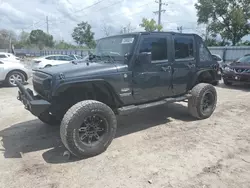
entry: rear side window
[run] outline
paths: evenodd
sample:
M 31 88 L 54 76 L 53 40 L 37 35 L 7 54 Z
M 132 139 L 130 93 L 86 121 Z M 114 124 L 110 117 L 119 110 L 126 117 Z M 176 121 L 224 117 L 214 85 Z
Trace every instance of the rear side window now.
M 153 37 L 149 37 L 151 38 L 147 38 L 143 39 L 143 40 L 140 47 L 140 53 L 145 52 L 151 52 L 152 56 L 152 61 L 157 61 L 166 60 L 168 59 L 167 50 L 167 39 L 165 38 Z
M 212 61 L 213 60 L 211 55 L 210 55 L 209 51 L 206 47 L 203 42 L 200 42 L 199 49 L 200 62 L 208 61 Z
M 50 60 L 55 60 L 55 56 L 48 56 L 50 57 L 46 57 L 45 59 Z
M 60 56 L 59 55 L 58 60 L 65 61 L 70 61 L 75 59 L 69 56 Z
M 175 58 L 176 60 L 181 59 L 194 58 L 194 41 L 192 37 L 187 37 L 177 36 L 177 38 L 176 36 L 174 40 L 175 48 Z
M 4 55 L 0 55 L 0 58 L 6 58 L 6 56 Z

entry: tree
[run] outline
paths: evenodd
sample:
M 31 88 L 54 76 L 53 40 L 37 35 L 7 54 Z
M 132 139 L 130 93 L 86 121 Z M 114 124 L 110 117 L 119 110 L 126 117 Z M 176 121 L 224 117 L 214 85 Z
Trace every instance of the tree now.
M 32 30 L 30 34 L 29 39 L 32 45 L 33 44 L 38 45 L 38 46 L 40 50 L 44 48 L 45 47 L 53 47 L 54 45 L 53 36 L 51 35 L 46 34 L 46 33 L 41 30 L 37 29 L 39 30 Z
M 208 24 L 208 29 L 214 36 L 218 34 L 225 40 L 231 41 L 234 46 L 246 35 L 250 33 L 250 29 L 248 25 L 248 20 L 250 16 L 250 0 L 237 0 L 239 1 L 233 0 L 198 0 L 198 3 L 195 4 L 195 8 L 197 9 L 198 22 L 199 24 L 204 23 Z
M 9 48 L 10 40 L 13 45 L 14 42 L 15 44 L 17 40 L 16 37 L 16 33 L 14 31 L 10 30 L 9 30 L 4 29 L 0 30 L 0 48 L 8 49 Z
M 132 27 L 130 21 L 127 25 L 122 27 L 120 33 L 121 34 L 130 33 L 134 31 L 136 29 Z
M 112 28 L 110 27 L 112 26 L 110 26 L 105 23 L 103 25 L 103 29 L 102 29 L 104 33 L 105 36 L 110 36 Z
M 157 30 L 162 31 L 163 27 L 162 25 L 158 25 L 154 19 L 148 20 L 150 19 L 143 18 L 142 21 L 143 22 L 139 25 L 144 28 L 144 30 L 148 32 L 152 31 L 156 31 Z
M 18 37 L 18 40 L 15 45 L 15 48 L 22 48 L 29 47 L 30 45 L 30 41 L 29 39 L 30 33 L 23 31 L 22 31 Z
M 82 22 L 76 25 L 78 26 L 74 28 L 72 35 L 72 37 L 77 44 L 80 45 L 85 45 L 89 48 L 94 48 L 96 44 L 94 40 L 94 34 L 91 30 L 91 25 L 86 22 Z

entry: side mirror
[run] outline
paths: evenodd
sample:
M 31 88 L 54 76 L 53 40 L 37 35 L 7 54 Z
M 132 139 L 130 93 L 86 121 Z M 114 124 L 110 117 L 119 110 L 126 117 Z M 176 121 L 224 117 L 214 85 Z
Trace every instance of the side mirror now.
M 151 52 L 143 52 L 139 54 L 138 59 L 138 63 L 141 64 L 147 64 L 151 63 L 152 59 L 152 55 Z

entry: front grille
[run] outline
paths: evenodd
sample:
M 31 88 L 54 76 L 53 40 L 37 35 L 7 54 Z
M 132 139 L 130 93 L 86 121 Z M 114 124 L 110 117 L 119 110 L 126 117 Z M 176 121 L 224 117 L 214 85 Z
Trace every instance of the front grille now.
M 47 97 L 47 93 L 48 93 L 45 88 L 44 85 L 44 80 L 51 78 L 51 75 L 46 74 L 44 73 L 38 72 L 34 72 L 33 74 L 33 78 L 32 83 L 33 81 L 33 87 L 36 92 L 43 97 Z
M 234 72 L 237 73 L 250 73 L 250 69 L 242 68 L 234 68 Z

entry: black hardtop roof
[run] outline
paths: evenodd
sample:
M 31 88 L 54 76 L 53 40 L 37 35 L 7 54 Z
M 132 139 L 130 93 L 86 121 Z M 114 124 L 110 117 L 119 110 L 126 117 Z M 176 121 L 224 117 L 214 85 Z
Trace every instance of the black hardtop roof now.
M 99 40 L 104 38 L 108 38 L 117 36 L 121 36 L 134 35 L 143 35 L 158 34 L 156 33 L 161 34 L 169 34 L 176 35 L 191 36 L 196 36 L 200 37 L 199 35 L 192 33 L 187 33 L 171 32 L 160 32 L 156 31 L 150 32 L 143 31 L 141 32 L 135 32 L 120 34 L 113 35 L 105 37 L 103 37 L 97 40 Z

